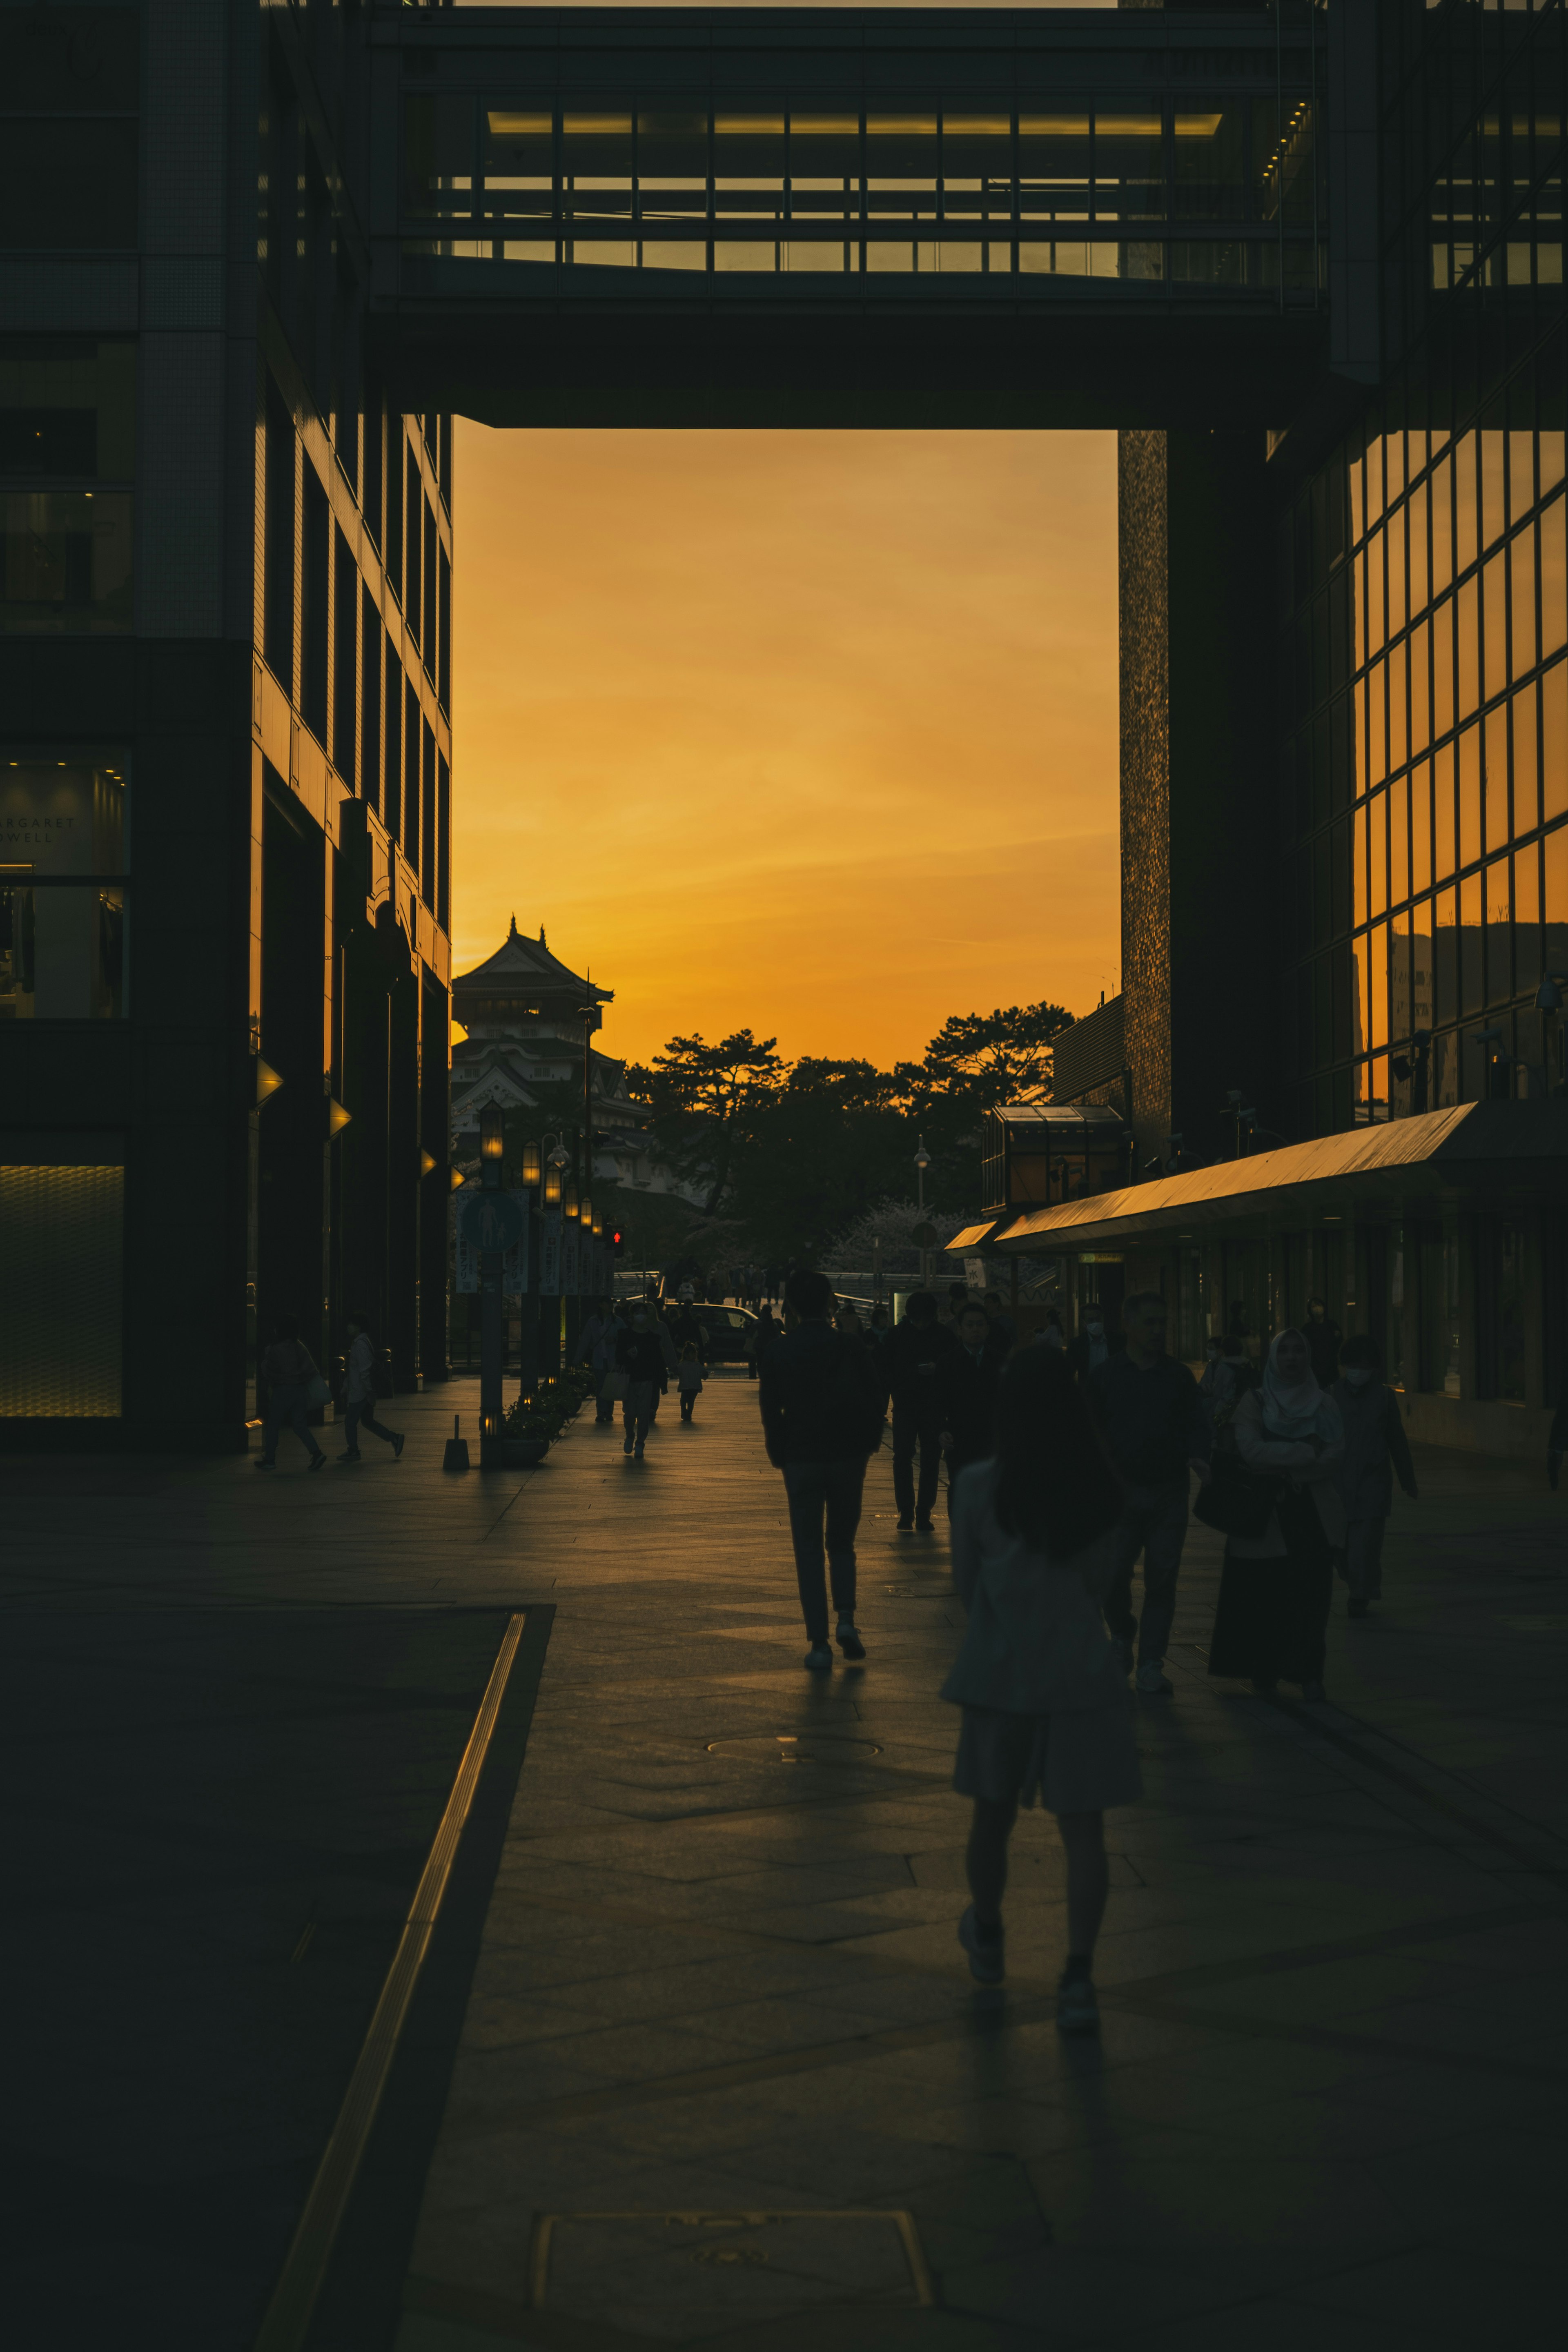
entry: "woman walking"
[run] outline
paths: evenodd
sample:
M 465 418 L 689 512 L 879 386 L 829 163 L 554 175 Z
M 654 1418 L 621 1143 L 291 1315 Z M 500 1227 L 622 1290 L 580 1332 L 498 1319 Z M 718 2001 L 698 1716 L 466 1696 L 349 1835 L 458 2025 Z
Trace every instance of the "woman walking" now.
M 696 1401 L 704 1384 L 704 1371 L 698 1344 L 695 1339 L 688 1339 L 682 1348 L 677 1376 L 682 1423 L 691 1423 Z
M 1056 1815 L 1068 1864 L 1068 1958 L 1058 1989 L 1058 2027 L 1073 2034 L 1099 2031 L 1091 1958 L 1109 1890 L 1102 1812 L 1135 1800 L 1142 1790 L 1125 1674 L 1101 1611 L 1117 1566 L 1121 1488 L 1097 1442 L 1085 1400 L 1058 1351 L 1034 1347 L 1009 1360 L 997 1396 L 995 1454 L 960 1472 L 952 1517 L 952 1576 L 970 1619 L 963 1647 L 941 1695 L 963 1707 L 953 1787 L 974 1805 L 965 1865 L 973 1899 L 957 1930 L 977 1982 L 999 1984 L 1005 1973 L 1002 1904 L 1007 1873 L 1007 1848 L 1018 1805 L 1039 1802 Z
M 393 1447 L 395 1460 L 401 1459 L 405 1436 L 382 1425 L 374 1416 L 375 1391 L 374 1374 L 377 1352 L 363 1318 L 351 1318 L 345 1326 L 350 1341 L 345 1393 L 346 1428 L 346 1450 L 339 1458 L 341 1463 L 359 1463 L 363 1458 L 358 1446 L 358 1431 L 361 1426 Z
M 317 1366 L 299 1337 L 299 1318 L 288 1315 L 278 1321 L 275 1339 L 263 1354 L 259 1369 L 268 1395 L 262 1454 L 253 1465 L 258 1471 L 274 1470 L 280 1427 L 285 1423 L 291 1427 L 310 1456 L 308 1467 L 312 1473 L 322 1467 L 327 1458 L 315 1439 L 309 1419 L 311 1387 L 321 1380 Z
M 1261 1387 L 1239 1395 L 1231 1420 L 1237 1454 L 1247 1472 L 1276 1480 L 1274 1505 L 1261 1535 L 1228 1537 L 1209 1658 L 1210 1675 L 1249 1677 L 1258 1691 L 1271 1692 L 1280 1679 L 1300 1685 L 1304 1700 L 1321 1701 L 1327 1623 L 1332 1593 L 1332 1554 L 1344 1541 L 1344 1515 L 1335 1475 L 1345 1444 L 1341 1413 L 1314 1376 L 1308 1338 L 1288 1328 L 1271 1344 Z

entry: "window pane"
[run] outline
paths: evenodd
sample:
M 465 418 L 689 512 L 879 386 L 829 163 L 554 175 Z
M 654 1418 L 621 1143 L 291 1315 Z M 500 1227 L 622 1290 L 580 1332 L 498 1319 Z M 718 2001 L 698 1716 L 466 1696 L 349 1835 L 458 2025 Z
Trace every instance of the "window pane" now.
M 1403 767 L 1407 757 L 1406 728 L 1407 724 L 1406 690 L 1407 643 L 1402 640 L 1390 653 L 1387 663 L 1387 686 L 1389 745 L 1388 766 L 1391 772 Z
M 1568 665 L 1559 664 L 1545 675 L 1541 685 L 1542 723 L 1541 783 L 1542 822 L 1550 822 L 1568 810 Z
M 1536 987 L 1542 971 L 1540 917 L 1540 885 L 1541 856 L 1539 845 L 1532 844 L 1514 854 L 1514 906 L 1515 986 L 1521 990 Z
M 132 499 L 128 493 L 74 490 L 6 492 L 0 500 L 4 534 L 0 549 L 0 631 L 14 633 L 120 633 L 132 626 Z
M 1439 892 L 1435 899 L 1434 959 L 1434 1020 L 1436 1024 L 1444 1025 L 1455 1019 L 1458 1008 L 1458 971 L 1457 892 L 1451 887 Z
M 1528 832 L 1540 821 L 1537 772 L 1537 688 L 1533 683 L 1518 692 L 1512 699 L 1511 747 L 1513 793 L 1513 829 L 1516 834 Z
M 1568 564 L 1565 561 L 1564 534 L 1565 500 L 1560 497 L 1543 512 L 1541 521 L 1541 572 L 1540 599 L 1542 642 L 1541 657 L 1547 660 L 1568 641 Z
M 1462 878 L 1458 887 L 1460 975 L 1460 1006 L 1466 1014 L 1479 1011 L 1484 1000 L 1484 979 L 1482 953 L 1483 924 L 1482 876 L 1478 872 Z
M 1510 675 L 1517 678 L 1533 668 L 1537 660 L 1536 627 L 1535 530 L 1527 527 L 1510 542 Z
M 1480 438 L 1481 482 L 1481 548 L 1489 548 L 1500 537 L 1506 526 L 1506 510 L 1504 494 L 1504 465 L 1505 436 L 1500 430 L 1489 426 L 1482 429 Z
M 1412 495 L 1408 506 L 1408 609 L 1413 614 L 1424 610 L 1428 601 L 1427 527 L 1427 485 L 1424 482 Z
M 1484 723 L 1483 765 L 1484 847 L 1489 853 L 1506 845 L 1510 837 L 1508 748 L 1505 709 L 1500 708 L 1488 715 Z
M 1425 751 L 1431 740 L 1429 671 L 1430 650 L 1429 646 L 1430 623 L 1424 620 L 1411 636 L 1409 653 L 1410 673 L 1410 750 L 1414 754 Z
M 1385 640 L 1385 554 L 1384 533 L 1380 530 L 1370 541 L 1367 551 L 1368 587 L 1367 642 L 1369 654 L 1373 655 L 1381 649 Z
M 1431 479 L 1432 593 L 1438 594 L 1449 584 L 1453 575 L 1452 540 L 1453 518 L 1453 460 L 1446 457 L 1436 469 Z
M 1433 737 L 1436 740 L 1450 731 L 1455 722 L 1456 682 L 1454 646 L 1455 604 L 1451 599 L 1439 605 L 1431 622 L 1433 646 Z
M 1373 795 L 1369 809 L 1368 887 L 1368 913 L 1374 918 L 1385 913 L 1387 903 L 1387 871 L 1388 793 L 1383 792 Z
M 125 1009 L 125 890 L 120 879 L 125 864 L 123 762 L 37 761 L 26 757 L 0 765 L 0 1018 L 119 1018 Z M 68 887 L 72 877 L 82 877 L 80 887 Z
M 1510 929 L 1512 913 L 1510 860 L 1505 856 L 1495 861 L 1485 871 L 1483 915 L 1486 935 L 1487 998 L 1490 1003 L 1504 1002 L 1513 993 Z
M 1400 778 L 1390 786 L 1388 795 L 1390 868 L 1389 904 L 1396 907 L 1405 903 L 1410 893 L 1408 805 L 1411 787 L 1409 779 Z M 1418 780 L 1424 772 L 1417 770 Z
M 1478 553 L 1479 495 L 1476 467 L 1477 463 L 1476 435 L 1472 432 L 1465 436 L 1455 453 L 1456 571 L 1461 573 L 1473 562 Z
M 1507 593 L 1507 568 L 1506 551 L 1500 551 L 1485 563 L 1482 572 L 1485 698 L 1489 700 L 1504 688 L 1508 679 L 1506 611 Z
M 1461 720 L 1472 714 L 1479 702 L 1479 576 L 1475 574 L 1459 590 L 1458 600 L 1458 694 L 1456 717 Z
M 1458 866 L 1464 867 L 1480 857 L 1482 845 L 1481 740 L 1479 726 L 1471 726 L 1458 740 Z
M 1434 879 L 1431 823 L 1432 773 L 1431 763 L 1416 767 L 1411 779 L 1411 828 L 1412 888 L 1417 894 L 1429 889 Z

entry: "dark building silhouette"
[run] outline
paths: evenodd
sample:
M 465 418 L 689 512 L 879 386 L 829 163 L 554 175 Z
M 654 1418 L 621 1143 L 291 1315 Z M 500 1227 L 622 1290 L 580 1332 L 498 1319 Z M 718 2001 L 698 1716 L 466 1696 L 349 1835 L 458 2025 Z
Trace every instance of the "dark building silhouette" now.
M 1189 1338 L 1218 1316 L 1268 1328 L 1310 1282 L 1399 1342 L 1413 1393 L 1536 1414 L 1563 1381 L 1562 1017 L 1550 1002 L 1568 912 L 1562 243 L 1563 10 L 1394 0 L 1108 10 L 564 11 L 140 1 L 138 5 L 0 11 L 8 167 L 0 232 L 0 475 L 6 520 L 0 624 L 1 1426 L 12 1438 L 236 1444 L 254 1404 L 254 1329 L 289 1310 L 324 1351 L 350 1303 L 379 1317 L 405 1380 L 445 1370 L 453 412 L 500 425 L 1094 425 L 1120 430 L 1124 988 L 1060 1054 L 1073 1098 L 1120 1112 L 1137 1206 L 1091 1245 L 1082 1197 L 1042 1208 L 1053 1248 L 1169 1282 Z M 1336 1160 L 1339 1208 L 1287 1169 L 1262 1208 L 1162 1199 L 1245 1142 L 1353 1152 L 1405 1120 L 1413 1130 L 1373 1184 Z

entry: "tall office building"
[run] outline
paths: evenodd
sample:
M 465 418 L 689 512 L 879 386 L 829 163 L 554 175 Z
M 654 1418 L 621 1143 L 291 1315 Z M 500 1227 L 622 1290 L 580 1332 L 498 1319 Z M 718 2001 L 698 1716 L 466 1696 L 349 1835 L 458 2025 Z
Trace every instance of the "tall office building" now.
M 1003 1248 L 1062 1251 L 1079 1299 L 1162 1286 L 1183 1351 L 1198 1357 L 1206 1333 L 1242 1328 L 1255 1348 L 1320 1297 L 1331 1321 L 1375 1338 L 1415 1435 L 1512 1454 L 1537 1452 L 1568 1384 L 1568 544 L 1564 480 L 1568 364 L 1562 265 L 1566 48 L 1561 6 L 1331 0 L 1314 91 L 1289 112 L 1227 95 L 1218 134 L 1247 163 L 1226 196 L 1238 241 L 1269 215 L 1315 145 L 1329 351 L 1267 430 L 1129 429 L 1120 436 L 1123 994 L 1058 1043 L 1058 1100 L 1122 1112 L 1123 1161 L 1090 1181 L 1058 1153 L 1044 1209 L 994 1160 L 986 1227 Z
M 445 1367 L 452 547 L 450 418 L 398 414 L 365 364 L 366 246 L 346 180 L 363 172 L 363 114 L 349 100 L 353 10 L 146 0 L 141 5 L 0 9 L 0 136 L 6 152 L 0 252 L 0 478 L 5 515 L 0 630 L 0 1427 L 11 1440 L 235 1447 L 254 1408 L 257 1337 L 289 1312 L 320 1363 L 339 1347 L 347 1307 L 370 1315 L 405 1382 Z

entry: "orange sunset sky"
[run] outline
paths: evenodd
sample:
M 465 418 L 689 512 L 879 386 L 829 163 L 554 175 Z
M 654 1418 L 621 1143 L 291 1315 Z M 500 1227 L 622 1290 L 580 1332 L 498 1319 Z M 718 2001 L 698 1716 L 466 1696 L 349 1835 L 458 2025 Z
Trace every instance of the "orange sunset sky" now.
M 948 1014 L 1049 997 L 1080 1014 L 1118 984 L 1115 440 L 1108 433 L 494 432 L 460 419 L 456 432 L 454 968 L 464 971 L 500 945 L 510 918 L 616 992 L 601 1041 L 609 1053 L 644 1058 L 673 1034 L 751 1026 L 793 1055 L 914 1057 Z

